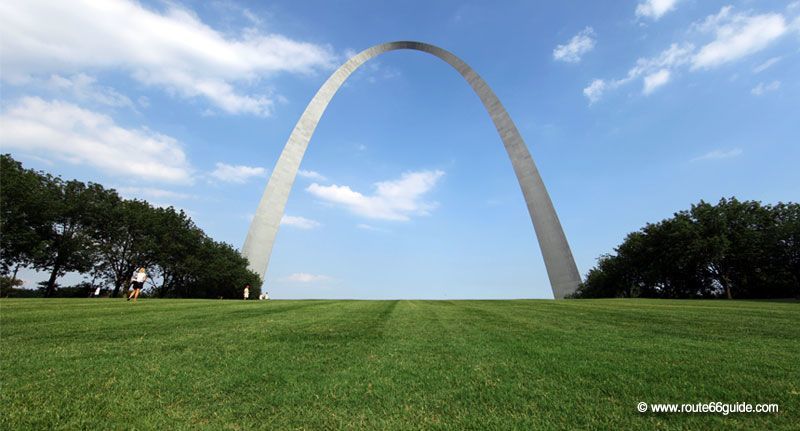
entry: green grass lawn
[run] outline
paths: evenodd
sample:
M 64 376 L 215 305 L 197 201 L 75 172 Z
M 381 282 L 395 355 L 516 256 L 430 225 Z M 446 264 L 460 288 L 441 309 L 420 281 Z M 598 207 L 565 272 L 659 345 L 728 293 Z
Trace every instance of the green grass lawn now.
M 136 305 L 117 299 L 0 300 L 0 429 L 374 429 L 740 429 L 797 429 L 800 422 L 800 304 L 795 302 L 626 300 L 516 301 L 279 301 L 141 300 Z M 636 407 L 638 402 L 656 403 L 739 402 L 780 404 L 779 414 L 641 414 Z

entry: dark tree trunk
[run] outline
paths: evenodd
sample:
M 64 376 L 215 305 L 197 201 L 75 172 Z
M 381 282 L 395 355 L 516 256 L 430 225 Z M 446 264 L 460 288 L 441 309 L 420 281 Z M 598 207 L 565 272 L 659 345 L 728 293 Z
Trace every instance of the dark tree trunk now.
M 60 270 L 60 264 L 56 263 L 52 271 L 46 287 L 45 297 L 52 297 L 55 290 L 55 282 L 58 277 L 58 274 Z
M 19 262 L 15 267 L 12 277 L 12 287 L 17 278 L 17 274 L 20 267 L 20 266 Z
M 730 286 L 731 284 L 727 276 L 722 275 L 719 279 L 724 288 L 726 295 L 727 299 L 731 300 L 732 299 L 733 299 L 731 290 Z
M 121 287 L 123 283 L 123 279 L 119 277 L 116 277 L 114 283 L 114 288 L 113 292 L 111 296 L 113 297 L 117 297 L 119 293 Z

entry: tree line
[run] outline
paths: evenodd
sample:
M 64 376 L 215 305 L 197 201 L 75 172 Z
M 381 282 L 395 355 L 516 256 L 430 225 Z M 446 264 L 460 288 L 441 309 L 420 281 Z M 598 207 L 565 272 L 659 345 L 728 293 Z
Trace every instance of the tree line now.
M 614 253 L 601 256 L 595 268 L 591 269 L 574 297 L 583 298 L 618 297 L 674 298 L 800 298 L 800 203 L 779 203 L 775 205 L 763 205 L 759 202 L 723 198 L 715 205 L 702 201 L 689 209 L 675 213 L 673 217 L 645 227 L 628 235 Z
M 261 277 L 247 269 L 247 261 L 229 244 L 215 241 L 204 233 L 182 209 L 155 207 L 143 200 L 121 198 L 116 191 L 95 183 L 66 180 L 43 172 L 27 169 L 6 153 L 0 157 L 0 272 L 7 280 L 15 278 L 18 268 L 30 268 L 50 273 L 43 290 L 46 297 L 56 294 L 57 280 L 68 272 L 78 272 L 93 280 L 91 284 L 107 287 L 115 297 L 128 288 L 131 276 L 136 268 L 145 267 L 150 277 L 150 294 L 157 297 L 204 298 L 240 298 L 243 285 L 251 283 L 251 293 L 260 294 Z

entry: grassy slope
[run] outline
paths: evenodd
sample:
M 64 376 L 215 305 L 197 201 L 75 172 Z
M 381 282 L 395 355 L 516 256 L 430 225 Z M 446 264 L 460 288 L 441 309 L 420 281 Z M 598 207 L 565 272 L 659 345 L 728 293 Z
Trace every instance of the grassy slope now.
M 259 301 L 145 300 L 135 305 L 119 300 L 0 300 L 0 393 L 0 429 L 52 428 L 273 429 L 303 428 L 582 429 L 698 428 L 789 429 L 800 423 L 800 304 L 769 302 L 609 300 L 549 301 Z M 781 413 L 718 415 L 640 414 L 635 410 L 638 401 L 682 403 L 712 401 L 780 404 Z

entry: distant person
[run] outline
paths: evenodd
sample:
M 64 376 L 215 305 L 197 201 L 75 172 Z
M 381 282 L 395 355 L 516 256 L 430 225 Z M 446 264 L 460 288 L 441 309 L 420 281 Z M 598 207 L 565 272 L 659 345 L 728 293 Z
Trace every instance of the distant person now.
M 128 296 L 127 300 L 129 301 L 133 298 L 135 303 L 139 295 L 144 283 L 147 279 L 145 268 L 141 267 L 136 271 L 135 271 L 131 279 L 133 289 L 132 293 Z
M 244 288 L 243 297 L 244 295 L 244 300 L 245 300 L 249 299 L 250 291 L 250 284 L 246 284 Z
M 265 300 L 269 300 L 268 292 L 265 291 L 263 295 L 264 299 Z
M 97 287 L 94 292 L 94 297 L 98 297 L 100 296 L 101 288 L 99 287 Z

